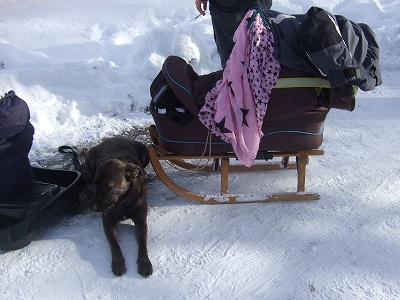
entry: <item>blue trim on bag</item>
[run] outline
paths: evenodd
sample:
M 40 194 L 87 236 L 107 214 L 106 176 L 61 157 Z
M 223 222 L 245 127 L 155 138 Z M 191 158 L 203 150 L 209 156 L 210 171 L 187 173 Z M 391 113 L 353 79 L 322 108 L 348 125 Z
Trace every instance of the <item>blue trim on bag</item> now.
M 270 135 L 281 133 L 295 133 L 309 135 L 315 136 L 323 134 L 323 130 L 317 133 L 306 132 L 302 131 L 294 130 L 280 130 L 282 131 L 277 131 L 269 133 L 263 135 L 263 137 Z
M 194 98 L 192 94 L 183 86 L 181 85 L 173 79 L 168 70 L 166 65 L 165 64 L 164 62 L 164 67 L 167 74 L 171 81 L 179 87 L 188 93 L 193 100 L 194 100 Z
M 279 130 L 281 131 L 276 131 L 269 133 L 263 135 L 263 137 L 276 134 L 285 133 L 294 133 L 307 135 L 316 136 L 323 134 L 324 130 L 319 131 L 321 132 L 316 133 L 294 130 Z M 162 136 L 156 126 L 156 130 L 157 132 L 159 137 L 165 141 L 172 143 L 185 144 L 200 144 L 204 145 L 205 143 L 206 142 L 188 141 L 183 141 L 171 140 L 166 138 Z M 211 142 L 211 145 L 229 145 L 229 143 L 223 142 Z

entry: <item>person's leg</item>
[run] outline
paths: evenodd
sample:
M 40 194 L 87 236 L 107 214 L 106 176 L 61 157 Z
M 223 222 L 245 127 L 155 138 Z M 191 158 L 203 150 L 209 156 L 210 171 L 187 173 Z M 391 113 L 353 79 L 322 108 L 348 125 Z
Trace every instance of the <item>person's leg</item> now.
M 214 38 L 216 43 L 218 54 L 220 55 L 222 68 L 224 68 L 227 61 L 231 52 L 233 45 L 233 36 L 235 32 L 237 27 L 242 20 L 243 14 L 234 12 L 228 12 L 222 11 L 210 5 L 210 13 L 212 18 L 212 22 L 214 34 Z
M 233 46 L 233 36 L 238 26 L 246 13 L 246 10 L 253 6 L 257 6 L 264 10 L 269 10 L 272 4 L 272 0 L 261 0 L 257 1 L 237 1 L 217 3 L 214 4 L 211 2 L 209 7 L 212 20 L 214 35 L 218 53 L 220 55 L 222 68 L 224 68 L 232 50 Z

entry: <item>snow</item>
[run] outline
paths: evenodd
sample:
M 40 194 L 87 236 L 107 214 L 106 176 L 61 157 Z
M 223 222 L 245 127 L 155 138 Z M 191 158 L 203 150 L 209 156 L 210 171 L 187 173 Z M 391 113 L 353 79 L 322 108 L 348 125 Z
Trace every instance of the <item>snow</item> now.
M 0 252 L 0 299 L 396 299 L 400 298 L 400 269 L 397 262 L 400 252 L 400 128 L 399 124 L 400 102 L 400 27 L 399 20 L 400 2 L 396 0 L 299 0 L 274 0 L 273 9 L 289 13 L 304 13 L 312 6 L 319 6 L 358 23 L 367 23 L 376 33 L 381 49 L 381 65 L 383 84 L 371 92 L 359 92 L 354 112 L 331 110 L 326 121 L 323 144 L 324 156 L 311 157 L 307 172 L 307 191 L 319 193 L 320 201 L 260 204 L 216 205 L 197 204 L 176 195 L 160 182 L 149 165 L 148 201 L 149 205 L 149 255 L 154 267 L 153 276 L 142 278 L 136 271 L 137 246 L 132 224 L 126 220 L 119 228 L 121 247 L 126 259 L 128 271 L 123 277 L 115 277 L 112 272 L 109 249 L 103 233 L 100 216 L 87 210 L 77 215 L 65 215 L 37 233 L 29 246 L 12 252 Z M 146 110 L 150 98 L 149 87 L 167 56 L 178 55 L 190 62 L 199 74 L 205 74 L 219 69 L 219 58 L 215 49 L 210 16 L 195 18 L 198 14 L 192 1 L 129 0 L 1 0 L 0 5 L 0 94 L 13 90 L 28 103 L 36 130 L 30 160 L 45 165 L 69 159 L 57 152 L 57 147 L 66 144 L 81 148 L 95 143 L 102 138 L 140 128 L 146 133 L 137 137 L 147 142 L 147 127 L 153 122 Z M 286 191 L 295 187 L 295 174 L 290 171 L 273 171 L 230 175 L 230 192 L 250 195 L 272 191 Z M 209 187 L 218 184 L 217 175 L 204 173 L 184 174 L 172 171 L 175 180 L 206 194 L 213 195 Z

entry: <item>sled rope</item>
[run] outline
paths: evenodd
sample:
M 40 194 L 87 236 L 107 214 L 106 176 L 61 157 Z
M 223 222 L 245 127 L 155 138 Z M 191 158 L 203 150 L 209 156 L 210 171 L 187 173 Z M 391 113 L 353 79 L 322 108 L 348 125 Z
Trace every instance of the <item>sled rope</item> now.
M 178 167 L 176 164 L 171 161 L 167 159 L 164 160 L 167 164 L 176 170 L 185 173 L 189 173 L 187 174 L 193 173 L 196 171 L 203 170 L 209 163 L 211 159 L 211 150 L 212 142 L 211 144 L 212 136 L 211 132 L 212 131 L 208 130 L 204 149 L 199 159 L 198 158 L 198 162 L 197 166 L 191 169 L 187 169 Z M 200 165 L 202 161 L 205 157 L 206 149 L 207 151 L 207 145 L 209 148 L 209 153 L 207 159 L 206 157 L 207 160 L 202 166 Z M 162 153 L 158 151 L 157 150 L 158 155 L 164 158 L 168 157 Z

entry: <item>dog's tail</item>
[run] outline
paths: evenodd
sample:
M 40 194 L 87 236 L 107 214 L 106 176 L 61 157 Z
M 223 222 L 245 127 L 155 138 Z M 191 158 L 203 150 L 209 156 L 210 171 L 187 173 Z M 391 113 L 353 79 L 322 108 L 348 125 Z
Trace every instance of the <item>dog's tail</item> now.
M 75 168 L 75 169 L 79 169 L 81 164 L 80 165 L 79 157 L 76 151 L 70 146 L 63 145 L 65 146 L 61 146 L 58 148 L 58 152 L 66 154 L 71 154 L 72 156 L 73 164 Z

